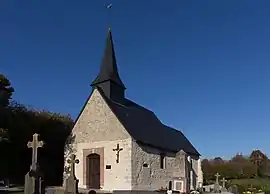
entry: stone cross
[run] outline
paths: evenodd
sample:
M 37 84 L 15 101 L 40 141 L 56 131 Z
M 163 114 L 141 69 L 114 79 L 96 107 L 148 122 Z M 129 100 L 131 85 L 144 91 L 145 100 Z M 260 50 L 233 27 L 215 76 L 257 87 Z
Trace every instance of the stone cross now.
M 224 179 L 226 178 L 223 177 L 221 181 L 222 183 L 222 187 L 221 191 L 224 192 L 228 191 L 227 190 L 225 186 L 225 183 L 228 181 Z
M 220 174 L 218 173 L 215 174 L 216 180 L 216 184 L 219 184 L 219 180 Z
M 222 183 L 222 187 L 225 188 L 225 183 L 228 181 L 226 180 L 225 180 L 224 176 L 221 181 Z
M 73 153 L 70 157 L 70 160 L 69 158 L 67 162 L 70 164 L 70 176 L 75 177 L 75 164 L 78 164 L 80 162 L 78 161 L 80 160 L 76 159 L 76 155 L 74 154 Z
M 113 149 L 113 151 L 116 151 L 116 155 L 117 159 L 116 157 L 116 163 L 119 163 L 119 154 L 121 150 L 122 152 L 123 148 L 120 148 L 118 143 L 116 149 Z
M 32 160 L 31 169 L 35 171 L 36 171 L 37 165 L 36 167 L 37 163 L 37 156 L 38 150 L 37 152 L 38 148 L 39 148 L 43 147 L 44 143 L 45 142 L 41 141 L 38 140 L 39 134 L 35 133 L 33 136 L 33 138 L 32 142 L 28 142 L 27 146 L 28 148 L 32 148 Z
M 66 188 L 65 193 L 69 193 L 76 194 L 78 193 L 78 180 L 75 175 L 75 164 L 78 164 L 80 160 L 76 159 L 76 155 L 74 154 L 73 154 L 69 157 L 71 158 L 66 161 L 70 164 L 70 174 L 66 180 Z
M 214 192 L 217 193 L 220 191 L 219 178 L 220 177 L 219 173 L 217 173 L 215 174 L 216 180 L 216 181 L 214 185 Z
M 25 185 L 24 192 L 26 194 L 41 194 L 42 190 L 42 183 L 41 174 L 37 160 L 38 148 L 39 148 L 43 147 L 44 143 L 43 142 L 38 140 L 39 134 L 35 133 L 33 136 L 33 140 L 32 141 L 27 143 L 27 147 L 30 148 L 32 148 L 32 161 L 31 165 L 30 170 L 25 176 L 25 182 L 24 187 Z

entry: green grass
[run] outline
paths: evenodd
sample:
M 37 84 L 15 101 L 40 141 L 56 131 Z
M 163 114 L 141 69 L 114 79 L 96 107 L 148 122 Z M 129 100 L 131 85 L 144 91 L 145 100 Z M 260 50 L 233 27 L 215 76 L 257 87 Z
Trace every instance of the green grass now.
M 265 191 L 270 191 L 270 179 L 265 179 L 257 178 L 255 179 L 238 179 L 230 180 L 230 183 L 234 185 L 234 184 L 239 185 L 245 188 L 250 188 L 252 184 L 253 189 L 254 188 L 261 189 Z

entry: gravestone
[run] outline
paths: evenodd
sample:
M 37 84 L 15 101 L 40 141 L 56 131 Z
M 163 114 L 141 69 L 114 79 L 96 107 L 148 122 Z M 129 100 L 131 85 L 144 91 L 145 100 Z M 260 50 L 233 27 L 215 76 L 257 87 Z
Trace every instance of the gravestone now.
M 76 159 L 76 155 L 72 154 L 69 160 L 67 161 L 70 165 L 70 173 L 67 179 L 66 180 L 66 186 L 65 193 L 68 194 L 77 194 L 78 192 L 78 180 L 75 175 L 75 164 L 78 164 L 80 160 Z
M 239 192 L 238 191 L 238 187 L 235 185 L 233 185 L 229 187 L 228 190 L 230 192 L 234 194 L 238 194 Z
M 217 173 L 215 174 L 216 178 L 216 181 L 214 185 L 213 191 L 215 192 L 213 193 L 219 193 L 220 191 L 219 178 L 220 177 L 219 173 Z
M 227 181 L 228 180 L 225 180 L 224 176 L 221 181 L 222 183 L 222 187 L 221 191 L 224 192 L 228 191 L 227 190 L 225 185 Z
M 40 141 L 38 140 L 39 134 L 35 134 L 34 133 L 32 142 L 28 142 L 27 146 L 29 147 L 27 148 L 32 148 L 32 162 L 30 167 L 30 171 L 25 175 L 25 179 L 24 192 L 26 194 L 40 194 L 42 193 L 42 189 L 41 185 L 42 183 L 40 169 L 37 160 L 38 148 L 44 147 L 43 146 L 43 141 Z

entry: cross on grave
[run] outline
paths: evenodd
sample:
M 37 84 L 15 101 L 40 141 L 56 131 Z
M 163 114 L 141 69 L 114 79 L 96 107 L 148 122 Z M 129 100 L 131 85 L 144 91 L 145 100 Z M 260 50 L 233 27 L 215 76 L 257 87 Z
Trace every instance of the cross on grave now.
M 75 164 L 78 164 L 80 160 L 76 159 L 76 155 L 74 154 L 73 153 L 67 161 L 70 165 L 70 174 L 66 180 L 66 186 L 65 193 L 69 193 L 76 194 L 78 193 L 78 180 L 75 175 Z
M 216 180 L 216 181 L 214 185 L 214 189 L 213 187 L 215 193 L 218 193 L 220 191 L 219 178 L 220 177 L 219 173 L 217 173 L 215 174 Z
M 228 181 L 226 180 L 225 180 L 224 176 L 221 181 L 222 183 L 222 187 L 225 188 L 225 183 Z
M 224 179 L 226 178 L 223 177 L 221 181 L 222 182 L 222 186 L 221 191 L 223 192 L 227 192 L 227 188 L 226 190 L 225 183 L 228 181 Z
M 220 174 L 218 173 L 215 174 L 216 180 L 216 184 L 219 184 L 219 180 Z
M 117 159 L 116 157 L 116 163 L 119 163 L 119 154 L 121 150 L 122 152 L 123 148 L 120 148 L 118 143 L 117 146 L 114 150 L 113 148 L 113 151 L 116 151 L 116 155 Z
M 73 153 L 70 157 L 70 160 L 69 158 L 67 162 L 70 164 L 70 176 L 75 177 L 75 164 L 78 164 L 80 162 L 78 161 L 80 160 L 76 159 L 76 155 L 74 154 Z
M 37 152 L 38 148 L 39 148 L 43 147 L 44 143 L 45 142 L 41 141 L 38 140 L 39 134 L 35 133 L 33 136 L 33 138 L 32 142 L 28 142 L 27 145 L 28 148 L 32 148 L 32 159 L 31 170 L 32 170 L 36 171 L 37 167 L 36 164 L 37 166 L 37 156 L 38 150 Z
M 35 133 L 33 136 L 33 140 L 32 141 L 27 143 L 27 147 L 30 148 L 32 148 L 32 161 L 31 165 L 30 170 L 25 176 L 25 182 L 24 187 L 25 185 L 24 192 L 26 194 L 41 194 L 42 192 L 42 179 L 41 174 L 37 160 L 38 148 L 39 148 L 43 147 L 44 143 L 45 142 L 41 141 L 38 140 L 39 134 Z

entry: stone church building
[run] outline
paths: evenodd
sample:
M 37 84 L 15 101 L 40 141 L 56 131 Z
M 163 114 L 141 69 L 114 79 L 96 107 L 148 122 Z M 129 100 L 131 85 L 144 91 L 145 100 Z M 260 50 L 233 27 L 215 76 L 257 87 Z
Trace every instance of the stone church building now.
M 175 190 L 186 192 L 197 188 L 203 180 L 203 176 L 201 168 L 200 155 L 183 133 L 164 124 L 157 117 L 154 112 L 126 98 L 125 93 L 126 88 L 119 75 L 115 55 L 111 32 L 109 28 L 107 37 L 105 51 L 103 56 L 99 73 L 96 78 L 92 83 L 92 91 L 85 103 L 75 123 L 72 133 L 74 140 L 72 144 L 72 153 L 76 154 L 77 158 L 80 162 L 76 166 L 75 170 L 76 176 L 79 180 L 79 188 L 86 188 L 99 189 L 108 191 L 117 190 L 155 190 L 172 187 Z

